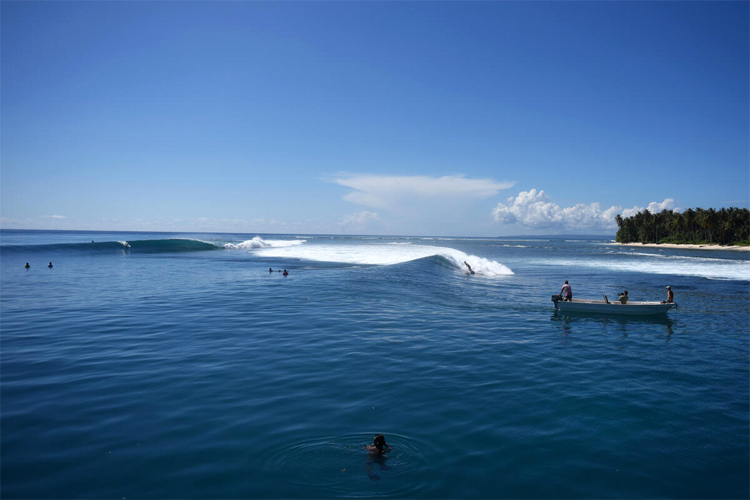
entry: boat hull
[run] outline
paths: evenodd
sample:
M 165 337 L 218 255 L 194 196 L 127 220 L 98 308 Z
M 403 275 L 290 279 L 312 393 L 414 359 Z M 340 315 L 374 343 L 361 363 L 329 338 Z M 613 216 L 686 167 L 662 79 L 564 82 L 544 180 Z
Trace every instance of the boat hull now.
M 612 315 L 641 316 L 660 315 L 665 315 L 670 309 L 678 307 L 676 303 L 644 302 L 628 302 L 626 305 L 619 302 L 609 302 L 580 299 L 573 299 L 573 301 L 561 301 L 552 299 L 556 309 L 566 313 L 588 313 Z

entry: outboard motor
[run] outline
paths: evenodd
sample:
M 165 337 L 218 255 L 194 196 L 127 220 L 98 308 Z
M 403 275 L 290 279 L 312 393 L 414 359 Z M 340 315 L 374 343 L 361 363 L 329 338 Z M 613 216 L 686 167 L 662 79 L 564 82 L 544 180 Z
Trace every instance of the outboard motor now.
M 551 296 L 551 300 L 552 300 L 556 309 L 560 307 L 558 307 L 558 302 L 561 301 L 562 301 L 562 295 L 560 294 L 556 294 Z

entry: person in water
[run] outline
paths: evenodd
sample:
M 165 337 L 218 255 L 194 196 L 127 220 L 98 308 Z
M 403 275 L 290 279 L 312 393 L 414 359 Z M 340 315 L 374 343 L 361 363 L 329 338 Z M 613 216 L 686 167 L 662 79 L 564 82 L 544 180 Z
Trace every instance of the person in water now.
M 464 263 L 468 269 L 470 274 L 475 274 L 475 273 L 472 269 L 470 265 L 465 261 Z
M 563 296 L 563 301 L 572 301 L 573 296 L 572 291 L 572 289 L 568 282 L 568 280 L 567 279 L 562 287 L 560 294 Z
M 273 269 L 269 267 L 269 268 L 268 272 L 271 273 L 273 272 Z
M 52 268 L 53 267 L 52 262 L 49 262 L 48 268 Z
M 661 303 L 673 303 L 674 301 L 674 297 L 673 292 L 671 288 L 671 286 L 666 286 L 667 292 L 667 300 L 665 301 L 661 301 Z
M 30 267 L 29 263 L 27 262 L 25 266 L 26 269 L 29 269 Z
M 392 447 L 387 444 L 385 438 L 382 434 L 376 434 L 373 439 L 373 443 L 365 448 L 369 453 L 381 454 L 387 451 L 391 451 Z
M 289 274 L 285 268 L 282 274 L 284 275 L 282 276 L 287 276 Z

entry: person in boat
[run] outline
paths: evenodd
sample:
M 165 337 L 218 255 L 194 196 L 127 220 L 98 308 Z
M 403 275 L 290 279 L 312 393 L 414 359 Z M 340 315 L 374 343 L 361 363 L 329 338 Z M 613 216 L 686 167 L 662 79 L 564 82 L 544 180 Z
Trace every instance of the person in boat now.
M 470 265 L 465 261 L 464 263 L 465 265 L 468 269 L 470 274 L 475 274 L 475 273 L 472 269 Z
M 387 451 L 391 451 L 392 447 L 387 444 L 385 438 L 382 434 L 376 434 L 373 439 L 373 443 L 365 448 L 369 453 L 374 454 L 381 454 Z
M 618 295 L 618 299 L 621 304 L 627 304 L 628 298 L 628 293 L 626 289 L 623 293 L 619 294 Z
M 285 269 L 284 269 L 282 274 L 284 275 L 282 276 L 287 276 L 288 274 L 287 270 Z
M 25 266 L 26 269 L 29 269 L 30 267 L 29 263 L 27 262 Z
M 671 286 L 666 286 L 667 292 L 667 300 L 665 301 L 661 301 L 661 303 L 673 303 L 674 301 L 674 297 L 673 292 L 671 288 Z
M 562 295 L 563 299 L 563 301 L 572 301 L 573 296 L 572 291 L 572 289 L 568 282 L 568 280 L 566 280 L 561 290 L 560 295 Z
M 52 268 L 53 267 L 52 262 L 49 262 L 48 268 Z

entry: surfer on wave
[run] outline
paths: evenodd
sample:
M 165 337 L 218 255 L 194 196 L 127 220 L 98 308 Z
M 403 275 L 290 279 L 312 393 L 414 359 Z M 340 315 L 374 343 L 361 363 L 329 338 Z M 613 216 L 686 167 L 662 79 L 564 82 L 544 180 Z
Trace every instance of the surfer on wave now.
M 464 263 L 468 269 L 470 274 L 475 274 L 475 273 L 472 269 L 470 265 L 465 261 Z

